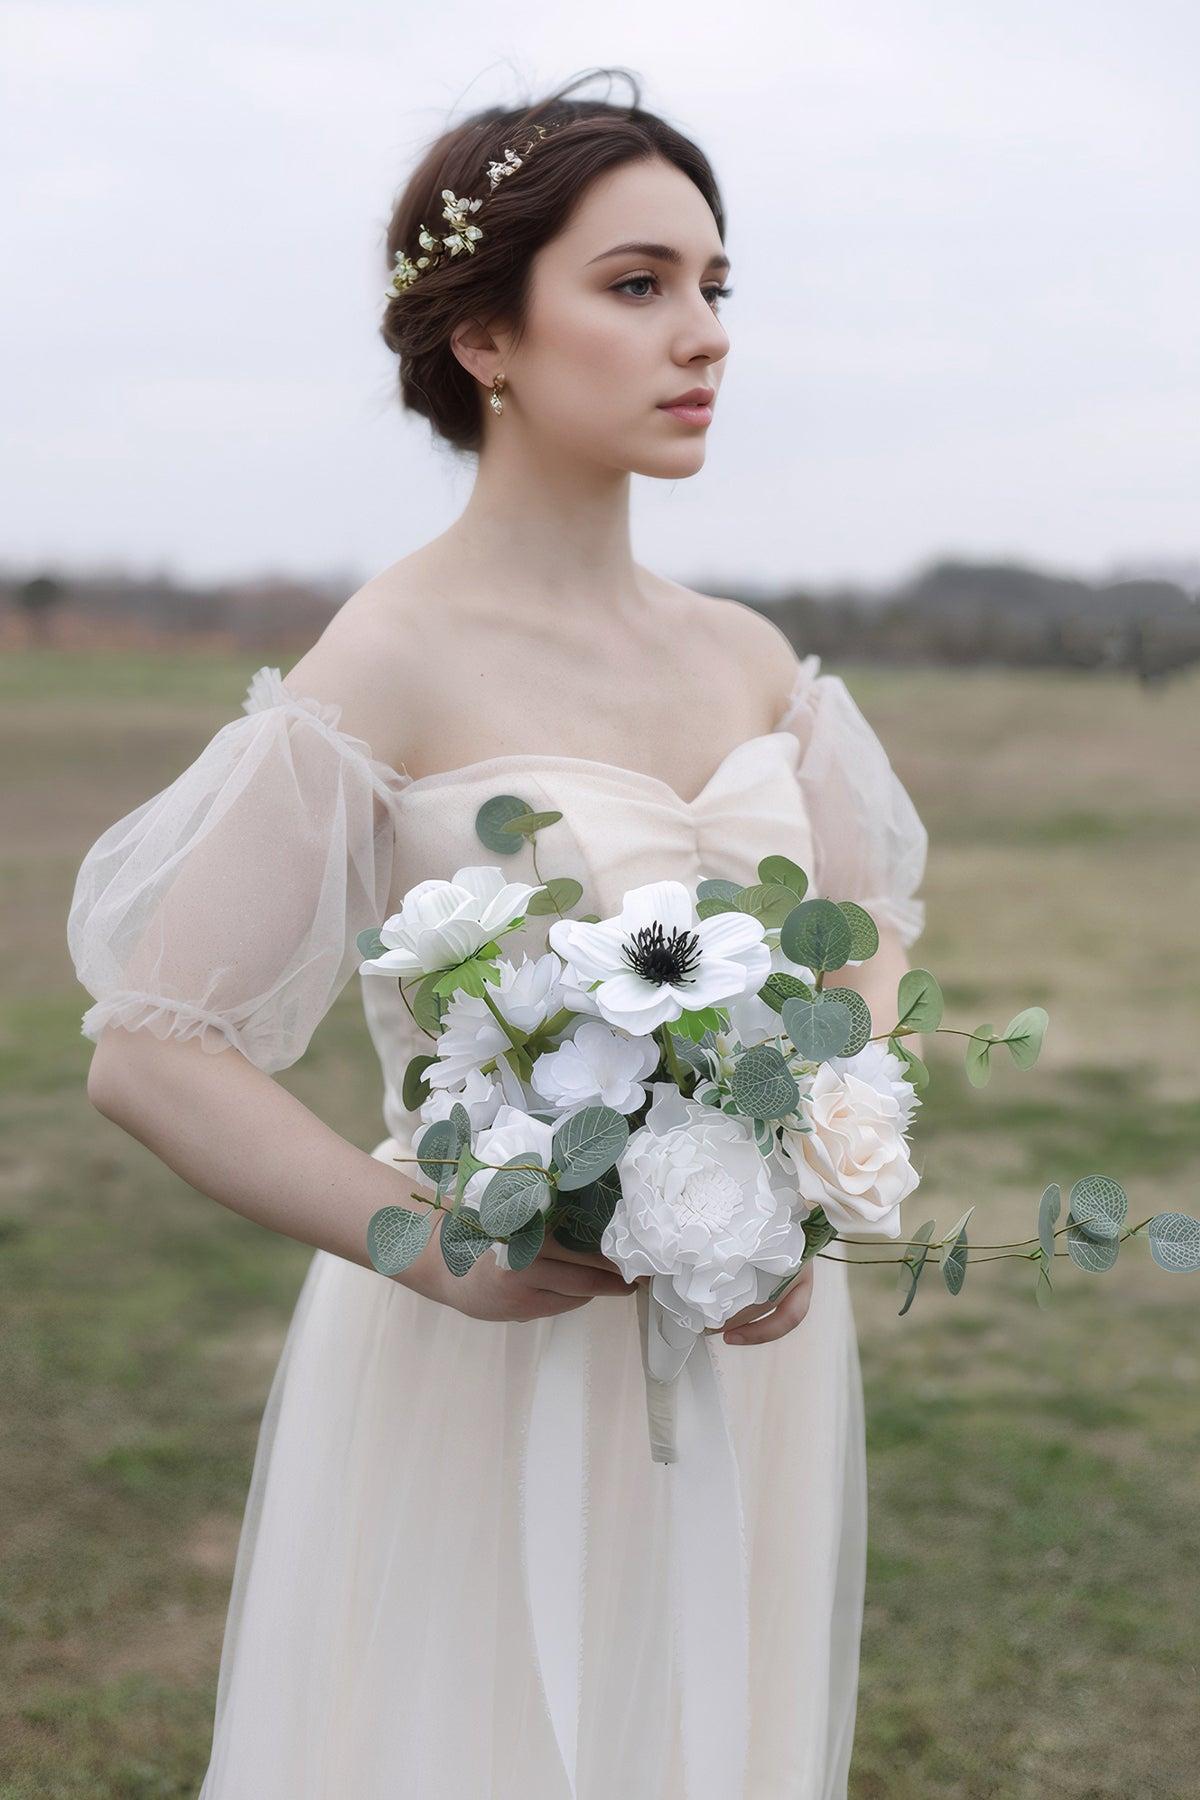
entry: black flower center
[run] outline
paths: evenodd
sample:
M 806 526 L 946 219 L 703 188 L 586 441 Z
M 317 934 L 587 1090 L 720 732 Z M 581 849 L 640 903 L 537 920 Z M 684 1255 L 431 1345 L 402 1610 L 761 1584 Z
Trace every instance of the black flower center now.
M 656 922 L 639 930 L 622 945 L 622 954 L 631 968 L 646 981 L 657 984 L 677 984 L 693 980 L 691 972 L 700 958 L 700 941 L 698 931 L 682 932 L 675 927 L 669 938 L 665 937 L 663 924 Z

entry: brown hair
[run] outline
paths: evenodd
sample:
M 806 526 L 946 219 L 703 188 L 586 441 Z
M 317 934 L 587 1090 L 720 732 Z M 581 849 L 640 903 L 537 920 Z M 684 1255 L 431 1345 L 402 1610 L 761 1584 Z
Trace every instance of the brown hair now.
M 442 218 L 442 189 L 486 201 L 479 216 L 485 233 L 473 254 L 446 256 L 436 268 L 423 270 L 410 292 L 388 299 L 380 335 L 399 359 L 399 388 L 402 406 L 426 417 L 439 435 L 458 450 L 478 451 L 482 440 L 483 389 L 450 349 L 450 335 L 463 318 L 505 319 L 519 340 L 525 325 L 531 265 L 535 253 L 561 230 L 588 184 L 600 173 L 625 163 L 659 157 L 671 162 L 693 181 L 707 202 L 724 238 L 724 209 L 713 171 L 699 147 L 656 115 L 641 108 L 639 81 L 625 69 L 592 69 L 541 100 L 513 109 L 495 107 L 480 111 L 437 138 L 394 203 L 386 231 L 386 261 L 390 273 L 397 249 L 415 257 L 421 223 L 437 236 L 449 228 Z M 506 144 L 538 122 L 556 126 L 515 174 L 489 190 L 487 164 L 502 161 Z M 634 96 L 629 105 L 566 98 L 574 88 L 600 74 L 624 76 Z

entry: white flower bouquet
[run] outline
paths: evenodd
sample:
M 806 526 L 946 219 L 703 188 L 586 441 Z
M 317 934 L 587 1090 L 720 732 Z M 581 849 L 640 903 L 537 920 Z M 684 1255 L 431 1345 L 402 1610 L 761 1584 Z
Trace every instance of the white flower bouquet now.
M 861 994 L 828 978 L 875 955 L 880 940 L 872 917 L 856 902 L 807 897 L 808 876 L 785 855 L 761 860 L 756 883 L 702 879 L 694 896 L 675 879 L 631 888 L 614 917 L 568 916 L 583 894 L 575 880 L 508 881 L 499 865 L 473 865 L 412 887 L 396 914 L 358 937 L 364 972 L 394 978 L 431 1047 L 408 1064 L 403 1102 L 425 1122 L 412 1147 L 435 1196 L 412 1193 L 420 1209 L 386 1205 L 369 1220 L 367 1254 L 380 1273 L 398 1274 L 422 1252 L 441 1211 L 440 1254 L 459 1277 L 489 1250 L 503 1267 L 527 1267 L 552 1231 L 565 1247 L 606 1255 L 637 1288 L 653 1456 L 673 1459 L 671 1387 L 698 1338 L 746 1307 L 771 1303 L 839 1236 L 902 1241 L 901 1203 L 919 1186 L 907 1135 L 929 1073 L 910 1040 L 942 1031 L 943 994 L 929 970 L 910 969 L 898 984 L 895 1024 L 877 1034 Z M 1167 1270 L 1200 1268 L 1200 1220 L 1163 1212 L 1124 1232 L 1127 1201 L 1117 1182 L 1095 1174 L 1073 1184 L 1064 1225 L 1058 1184 L 1041 1193 L 1036 1235 L 1023 1244 L 978 1246 L 1022 1256 L 1036 1266 L 1038 1303 L 1048 1299 L 1057 1237 L 1085 1272 L 1111 1269 L 1123 1238 L 1147 1227 L 1152 1255 Z M 972 1208 L 943 1235 L 929 1219 L 903 1245 L 899 1275 L 906 1313 L 928 1262 L 936 1256 L 951 1295 L 963 1288 Z M 1049 1017 L 1031 1005 L 997 1033 L 989 1023 L 963 1033 L 968 1080 L 985 1084 L 991 1055 L 1002 1044 L 1022 1070 L 1036 1062 Z M 562 817 L 499 794 L 480 808 L 475 829 L 488 847 L 507 854 Z M 503 937 L 539 916 L 547 917 L 546 952 L 514 962 L 501 954 Z

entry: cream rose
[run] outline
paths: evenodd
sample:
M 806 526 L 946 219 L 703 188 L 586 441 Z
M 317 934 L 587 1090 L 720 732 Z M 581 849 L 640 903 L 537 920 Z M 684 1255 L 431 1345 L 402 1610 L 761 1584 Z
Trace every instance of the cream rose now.
M 897 1238 L 901 1235 L 900 1202 L 920 1184 L 904 1133 L 913 1104 L 910 1084 L 897 1081 L 876 1057 L 864 1065 L 864 1074 L 855 1074 L 851 1058 L 822 1063 L 801 1097 L 800 1112 L 810 1131 L 782 1128 L 780 1153 L 793 1167 L 801 1196 L 813 1205 L 820 1205 L 836 1230 L 854 1235 Z M 889 1057 L 899 1071 L 898 1059 Z

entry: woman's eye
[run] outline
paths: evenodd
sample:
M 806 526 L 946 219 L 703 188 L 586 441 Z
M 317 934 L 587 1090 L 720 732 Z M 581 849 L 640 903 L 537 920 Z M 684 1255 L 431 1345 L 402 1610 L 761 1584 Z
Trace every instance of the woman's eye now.
M 709 299 L 709 303 L 716 311 L 720 301 L 729 297 L 734 290 L 730 287 L 717 284 L 708 286 L 704 291 Z M 632 287 L 642 284 L 652 284 L 656 278 L 650 275 L 640 275 L 635 277 L 631 277 L 616 286 L 612 291 L 623 292 Z M 631 297 L 642 298 L 647 296 L 639 294 Z

